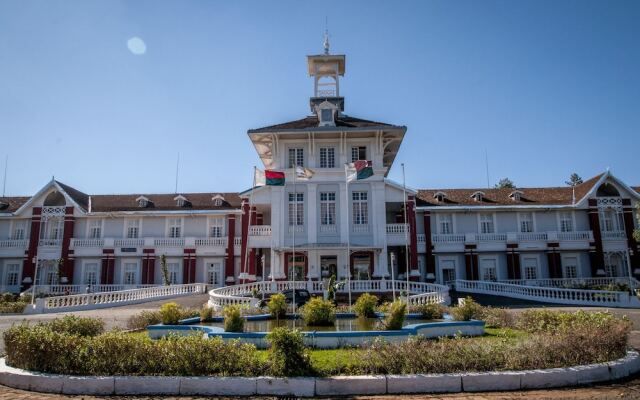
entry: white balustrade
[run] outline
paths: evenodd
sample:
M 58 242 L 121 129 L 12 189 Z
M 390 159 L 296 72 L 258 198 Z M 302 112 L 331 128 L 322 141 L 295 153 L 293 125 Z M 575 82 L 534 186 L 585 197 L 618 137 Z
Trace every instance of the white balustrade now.
M 86 239 L 80 238 L 73 238 L 71 241 L 71 247 L 74 248 L 79 248 L 81 247 L 86 248 L 103 247 L 104 245 L 104 239 L 98 238 L 90 238 Z
M 210 237 L 208 238 L 199 238 L 195 239 L 195 245 L 198 246 L 222 247 L 226 247 L 229 240 L 225 237 Z
M 551 287 L 564 288 L 574 288 L 582 286 L 604 286 L 616 284 L 626 285 L 632 289 L 636 289 L 640 288 L 640 282 L 634 278 L 624 277 L 597 277 L 593 278 L 562 278 L 540 279 L 501 280 L 497 282 L 518 285 Z
M 640 302 L 636 296 L 626 292 L 595 290 L 573 289 L 512 284 L 502 282 L 480 281 L 456 280 L 455 285 L 457 291 L 461 292 L 494 295 L 535 301 L 547 303 L 590 306 L 627 307 L 640 307 Z
M 270 225 L 253 225 L 249 227 L 249 236 L 271 236 L 271 234 L 272 230 Z
M 307 289 L 310 293 L 321 294 L 325 289 L 322 281 L 261 281 L 213 289 L 209 293 L 210 298 L 209 305 L 217 309 L 230 305 L 240 305 L 248 307 L 257 307 L 261 300 L 252 296 L 252 293 L 267 294 L 277 293 L 294 289 Z M 342 280 L 343 285 L 337 291 L 341 293 L 347 293 L 350 288 L 346 285 L 351 285 L 351 292 L 358 293 L 389 293 L 395 289 L 398 294 L 403 292 L 409 295 L 409 304 L 425 304 L 435 302 L 449 304 L 449 288 L 444 285 L 416 282 L 409 282 L 408 287 L 406 281 L 376 280 L 358 280 L 346 281 Z
M 387 234 L 396 235 L 404 235 L 406 231 L 407 233 L 408 231 L 408 224 L 400 223 L 396 223 L 392 224 L 387 224 L 386 227 L 386 232 Z
M 546 232 L 521 232 L 516 235 L 518 241 L 547 241 L 548 236 Z
M 565 241 L 574 241 L 593 240 L 592 231 L 575 231 L 573 232 L 557 232 L 557 236 L 558 240 Z
M 0 248 L 27 248 L 28 244 L 28 240 L 4 240 L 0 241 Z
M 417 242 L 420 243 L 426 243 L 426 235 L 424 234 L 417 234 Z
M 140 247 L 144 245 L 144 239 L 140 238 L 124 238 L 122 239 L 115 239 L 114 242 L 114 246 L 117 247 Z
M 321 233 L 333 233 L 337 232 L 337 226 L 336 224 L 326 225 L 321 224 L 319 227 L 319 229 Z
M 502 242 L 506 241 L 507 237 L 506 233 L 480 233 L 476 235 L 476 237 L 478 241 L 487 242 Z
M 185 242 L 184 238 L 155 238 L 154 240 L 154 244 L 155 246 L 164 247 L 184 247 Z
M 206 284 L 198 283 L 193 284 L 162 286 L 156 286 L 147 288 L 106 292 L 83 294 L 41 298 L 36 299 L 36 308 L 27 307 L 25 312 L 29 313 L 44 312 L 54 312 L 101 308 L 132 304 L 164 298 L 202 293 L 206 292 Z
M 370 225 L 368 224 L 353 224 L 352 227 L 352 232 L 355 233 L 368 233 L 370 229 Z
M 624 240 L 628 237 L 626 237 L 626 232 L 622 231 L 602 231 L 601 234 L 603 240 Z
M 241 246 L 242 240 L 242 238 L 240 237 L 235 237 L 234 240 L 234 246 Z
M 61 284 L 56 285 L 35 285 L 35 292 L 39 295 L 67 295 L 87 293 L 88 289 L 92 293 L 97 293 L 118 291 L 136 289 L 153 287 L 161 285 L 149 284 L 128 285 L 120 284 L 109 284 L 87 285 L 67 284 L 69 285 Z M 32 286 L 22 294 L 33 294 L 34 290 L 34 286 Z
M 464 243 L 465 241 L 465 235 L 463 234 L 436 234 L 432 235 L 432 242 L 435 243 Z

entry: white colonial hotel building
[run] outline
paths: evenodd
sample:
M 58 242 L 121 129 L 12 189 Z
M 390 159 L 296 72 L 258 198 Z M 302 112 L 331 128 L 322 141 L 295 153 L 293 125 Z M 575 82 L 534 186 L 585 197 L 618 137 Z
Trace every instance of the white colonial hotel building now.
M 295 275 L 296 280 L 319 280 L 335 273 L 342 280 L 350 273 L 353 280 L 390 279 L 392 268 L 396 278 L 406 278 L 408 260 L 411 280 L 445 282 L 457 279 L 490 280 L 640 275 L 639 247 L 632 234 L 636 223 L 633 209 L 640 197 L 638 191 L 606 172 L 575 187 L 560 187 L 505 189 L 451 189 L 407 190 L 406 226 L 404 222 L 403 186 L 386 179 L 408 128 L 404 126 L 364 120 L 344 114 L 344 97 L 340 96 L 339 81 L 345 72 L 345 55 L 329 55 L 327 43 L 325 54 L 308 56 L 308 72 L 314 81 L 314 95 L 310 100 L 311 114 L 301 119 L 248 131 L 248 135 L 265 168 L 286 172 L 286 186 L 263 186 L 240 193 L 203 193 L 107 195 L 87 194 L 53 179 L 33 196 L 0 198 L 0 278 L 3 291 L 19 292 L 33 284 L 36 264 L 38 284 L 115 285 L 150 285 L 162 283 L 160 256 L 166 254 L 171 280 L 176 283 L 204 282 L 217 287 L 242 280 L 282 280 Z M 343 164 L 356 160 L 372 160 L 374 176 L 346 184 Z M 311 180 L 293 182 L 292 167 L 297 164 L 316 171 Z M 294 235 L 297 258 L 293 259 Z

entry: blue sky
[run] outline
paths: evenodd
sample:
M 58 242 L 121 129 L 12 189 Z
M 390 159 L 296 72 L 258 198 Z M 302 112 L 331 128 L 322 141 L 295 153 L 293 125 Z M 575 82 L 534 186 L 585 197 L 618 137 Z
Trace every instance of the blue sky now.
M 246 130 L 306 116 L 313 83 L 306 73 L 306 55 L 320 53 L 326 15 L 331 36 L 332 52 L 347 54 L 347 74 L 340 84 L 348 115 L 408 126 L 408 132 L 390 176 L 400 180 L 400 162 L 406 163 L 407 184 L 417 188 L 486 186 L 484 151 L 488 151 L 491 182 L 507 175 L 520 186 L 561 185 L 574 170 L 586 179 L 610 167 L 614 174 L 631 184 L 640 184 L 637 159 L 640 146 L 640 1 L 328 1 L 322 2 L 280 1 L 0 1 L 0 158 L 9 155 L 7 195 L 35 194 L 52 176 L 88 193 L 173 192 L 177 152 L 181 159 L 179 191 L 239 191 L 251 184 L 251 167 L 260 163 L 246 134 Z M 126 46 L 131 37 L 140 37 L 146 45 L 146 54 L 134 55 Z

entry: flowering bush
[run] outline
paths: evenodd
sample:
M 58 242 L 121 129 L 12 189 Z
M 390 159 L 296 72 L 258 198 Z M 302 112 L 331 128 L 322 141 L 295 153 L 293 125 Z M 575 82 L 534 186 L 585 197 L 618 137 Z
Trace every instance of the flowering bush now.
M 267 307 L 272 316 L 278 319 L 283 317 L 286 315 L 287 309 L 286 298 L 284 294 L 280 293 L 275 293 L 277 294 L 272 295 L 267 303 Z
M 336 316 L 335 305 L 329 300 L 324 300 L 319 297 L 314 297 L 303 306 L 300 309 L 300 314 L 307 325 L 314 326 L 332 326 L 335 324 Z
M 236 305 L 227 306 L 223 309 L 224 321 L 224 328 L 225 332 L 244 332 L 244 323 L 245 321 L 241 314 L 240 306 Z
M 417 313 L 421 315 L 421 318 L 428 320 L 435 320 L 442 319 L 447 308 L 439 304 L 433 303 L 428 304 L 422 304 L 410 307 L 409 312 L 413 313 Z

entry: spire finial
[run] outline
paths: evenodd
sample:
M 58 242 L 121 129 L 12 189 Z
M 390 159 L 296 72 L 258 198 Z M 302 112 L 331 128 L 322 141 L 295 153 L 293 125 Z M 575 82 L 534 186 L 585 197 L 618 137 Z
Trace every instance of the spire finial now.
M 330 45 L 329 41 L 328 24 L 328 17 L 325 17 L 325 24 L 324 43 L 323 42 L 324 50 L 324 54 L 327 55 L 329 54 Z

